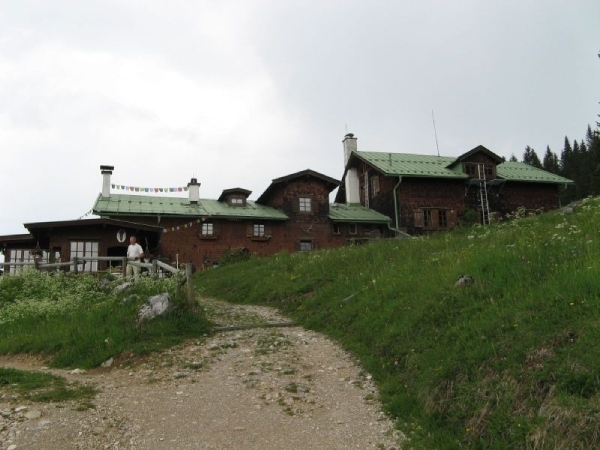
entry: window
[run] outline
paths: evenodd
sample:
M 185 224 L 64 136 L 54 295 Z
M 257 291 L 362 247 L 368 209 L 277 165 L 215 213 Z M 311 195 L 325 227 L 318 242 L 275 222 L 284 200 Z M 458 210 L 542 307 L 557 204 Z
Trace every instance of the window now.
M 370 181 L 371 183 L 371 197 L 375 197 L 380 191 L 380 187 L 379 176 L 375 176 L 371 177 Z
M 229 201 L 231 206 L 243 206 L 244 204 L 244 199 L 240 197 L 231 197 Z
M 447 210 L 441 208 L 438 212 L 439 227 L 442 228 L 446 228 L 448 227 L 448 223 Z
M 349 234 L 357 234 L 357 225 L 355 224 L 348 224 Z
M 86 257 L 98 257 L 98 242 L 88 241 L 71 241 L 70 246 L 70 258 L 72 259 L 75 257 L 79 258 Z M 98 268 L 98 260 L 92 261 L 82 261 L 77 266 L 77 270 L 83 272 L 96 272 Z
M 253 227 L 253 236 L 256 237 L 264 237 L 265 235 L 265 228 L 264 224 L 254 224 Z
M 4 262 L 7 264 L 14 263 L 33 263 L 35 256 L 34 252 L 30 250 L 20 249 L 10 249 L 10 259 Z M 10 269 L 9 270 L 11 275 L 15 275 L 21 273 L 23 269 L 24 265 L 14 266 L 9 265 Z M 48 253 L 44 250 L 41 258 L 41 262 L 48 263 Z
M 214 223 L 203 223 L 202 226 L 202 235 L 205 236 L 212 236 L 214 231 L 213 224 Z
M 312 250 L 313 246 L 312 245 L 312 241 L 308 241 L 304 240 L 302 241 L 300 241 L 300 251 L 308 251 Z
M 423 227 L 427 229 L 432 227 L 432 218 L 431 211 L 430 209 L 427 209 L 423 210 Z
M 333 226 L 333 234 L 340 234 L 340 225 L 338 223 L 334 223 Z
M 311 198 L 307 197 L 300 197 L 299 200 L 299 211 L 302 212 L 311 212 L 312 210 L 311 206 L 312 200 Z

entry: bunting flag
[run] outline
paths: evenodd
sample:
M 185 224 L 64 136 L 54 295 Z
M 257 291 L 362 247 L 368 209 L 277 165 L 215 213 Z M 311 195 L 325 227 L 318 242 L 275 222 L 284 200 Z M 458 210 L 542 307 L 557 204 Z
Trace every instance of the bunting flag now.
M 86 217 L 93 213 L 93 210 L 89 210 L 89 211 L 84 214 L 85 215 L 80 216 L 77 220 L 81 220 Z
M 163 229 L 163 234 L 178 231 L 185 229 L 191 228 L 196 224 L 197 224 L 201 223 L 207 219 L 204 218 L 202 219 L 197 219 L 191 222 L 186 223 L 179 226 L 174 227 L 166 228 Z
M 130 186 L 115 184 L 111 184 L 111 189 L 116 190 L 121 190 L 133 192 L 152 193 L 159 193 L 188 192 L 188 186 L 180 187 L 147 187 L 142 187 Z

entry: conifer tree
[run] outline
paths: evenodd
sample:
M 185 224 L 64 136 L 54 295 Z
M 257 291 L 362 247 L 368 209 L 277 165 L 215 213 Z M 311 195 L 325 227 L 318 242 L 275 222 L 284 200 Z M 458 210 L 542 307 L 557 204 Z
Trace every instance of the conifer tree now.
M 523 162 L 526 164 L 533 166 L 533 167 L 542 168 L 542 166 L 541 162 L 534 149 L 529 146 L 526 146 L 525 151 L 523 155 Z

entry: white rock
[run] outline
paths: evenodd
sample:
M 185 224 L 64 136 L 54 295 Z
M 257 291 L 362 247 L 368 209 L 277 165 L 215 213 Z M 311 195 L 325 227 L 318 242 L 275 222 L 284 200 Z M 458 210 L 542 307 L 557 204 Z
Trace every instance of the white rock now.
M 28 408 L 25 406 L 18 406 L 20 407 L 16 407 L 14 411 L 18 413 L 19 412 L 26 410 Z
M 75 375 L 79 374 L 83 374 L 87 372 L 86 371 L 82 369 L 76 368 L 69 373 Z
M 106 368 L 111 367 L 114 361 L 114 358 L 110 357 L 112 358 L 110 358 L 101 364 L 101 367 Z
M 31 420 L 40 418 L 42 414 L 41 411 L 37 410 L 31 410 L 24 414 L 24 417 Z

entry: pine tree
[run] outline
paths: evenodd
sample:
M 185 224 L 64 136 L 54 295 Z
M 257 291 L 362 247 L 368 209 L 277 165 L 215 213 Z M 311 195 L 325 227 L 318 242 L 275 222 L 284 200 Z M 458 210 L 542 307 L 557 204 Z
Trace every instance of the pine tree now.
M 558 157 L 556 154 L 551 151 L 549 146 L 547 146 L 546 152 L 544 156 L 543 163 L 542 165 L 544 170 L 555 174 L 559 174 L 560 172 Z
M 523 155 L 523 162 L 526 164 L 533 166 L 533 167 L 542 168 L 542 166 L 541 162 L 534 149 L 529 146 L 526 146 L 525 151 Z
M 512 153 L 510 158 L 509 161 L 512 162 L 518 162 L 518 160 L 515 155 L 516 154 Z

